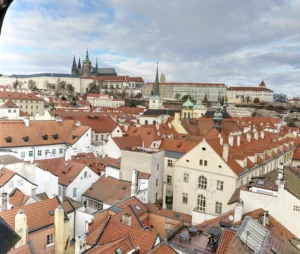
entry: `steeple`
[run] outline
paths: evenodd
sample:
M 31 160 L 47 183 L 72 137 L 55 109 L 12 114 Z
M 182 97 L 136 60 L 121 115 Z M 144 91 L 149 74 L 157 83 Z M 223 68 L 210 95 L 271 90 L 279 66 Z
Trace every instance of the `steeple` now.
M 220 132 L 221 132 L 222 126 L 223 115 L 221 111 L 221 105 L 219 100 L 216 107 L 216 113 L 215 111 L 213 119 L 214 123 L 214 128 L 215 128 Z
M 96 57 L 96 63 L 95 70 L 95 74 L 99 73 L 98 72 L 98 59 Z
M 73 62 L 71 70 L 71 74 L 73 75 L 77 75 L 77 67 L 75 57 L 75 56 L 74 54 Z
M 153 90 L 153 96 L 158 97 L 160 97 L 159 84 L 158 68 L 158 62 L 157 65 L 156 76 L 154 85 Z
M 85 59 L 88 63 L 89 59 L 89 54 L 87 49 L 86 54 L 86 59 Z
M 75 54 L 73 60 L 73 65 L 75 65 L 76 66 Z
M 80 56 L 79 58 L 78 65 L 78 69 L 81 69 L 81 65 Z

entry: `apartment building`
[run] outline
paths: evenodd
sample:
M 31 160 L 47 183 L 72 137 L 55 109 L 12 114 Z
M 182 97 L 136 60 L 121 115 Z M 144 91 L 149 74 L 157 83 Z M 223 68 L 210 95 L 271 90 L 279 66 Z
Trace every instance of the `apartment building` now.
M 274 139 L 270 134 L 263 131 L 253 130 L 243 134 L 241 131 L 234 131 L 227 133 L 218 131 L 214 128 L 198 145 L 185 154 L 174 163 L 173 209 L 173 210 L 193 215 L 193 223 L 199 223 L 223 213 L 232 210 L 233 206 L 227 203 L 235 189 L 249 182 L 252 177 L 261 175 L 278 168 L 279 163 L 291 164 L 295 146 L 292 139 Z
M 4 120 L 0 122 L 0 151 L 13 152 L 19 156 L 23 161 L 32 161 L 50 158 L 60 158 L 68 155 L 70 156 L 82 152 L 91 152 L 91 128 L 87 126 L 83 126 L 79 123 L 73 120 L 57 121 L 53 120 L 37 121 L 31 121 L 27 119 L 22 120 Z
M 103 107 L 116 108 L 121 107 L 125 105 L 125 103 L 124 99 L 120 98 L 113 98 L 113 96 L 110 96 L 106 94 L 88 94 L 87 97 L 87 99 L 92 106 L 99 106 Z
M 258 87 L 249 87 L 243 86 L 237 87 L 239 86 L 233 87 L 229 87 L 227 91 L 227 92 L 228 103 L 243 103 L 254 102 L 254 99 L 257 98 L 259 99 L 259 102 L 273 102 L 273 94 L 274 92 L 268 88 L 267 87 L 263 80 L 259 85 Z
M 34 115 L 38 114 L 40 115 L 44 115 L 44 100 L 40 98 L 33 94 L 25 92 L 16 92 L 4 91 L 0 91 L 0 104 L 2 104 L 10 100 L 14 102 L 19 108 L 22 111 L 26 112 L 27 114 Z

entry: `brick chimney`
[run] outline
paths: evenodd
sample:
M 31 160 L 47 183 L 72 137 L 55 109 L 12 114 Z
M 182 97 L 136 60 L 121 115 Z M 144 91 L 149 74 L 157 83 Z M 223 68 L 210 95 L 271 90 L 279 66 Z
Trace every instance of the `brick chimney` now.
M 229 145 L 232 146 L 233 146 L 234 142 L 234 137 L 231 133 L 228 138 Z
M 255 130 L 254 135 L 255 140 L 258 140 L 258 131 L 256 131 Z
M 264 139 L 265 135 L 264 130 L 261 130 L 260 135 L 261 139 Z
M 249 132 L 246 134 L 246 138 L 249 143 L 251 142 L 251 133 Z
M 23 210 L 19 210 L 15 217 L 15 230 L 16 232 L 21 238 L 17 244 L 16 243 L 15 248 L 18 248 L 23 246 L 27 244 L 28 240 L 28 236 L 27 221 L 27 217 L 24 212 Z
M 241 139 L 241 135 L 237 135 L 237 146 L 240 146 Z
M 86 248 L 86 234 L 82 234 L 75 237 L 75 254 L 80 254 L 84 252 L 85 252 Z

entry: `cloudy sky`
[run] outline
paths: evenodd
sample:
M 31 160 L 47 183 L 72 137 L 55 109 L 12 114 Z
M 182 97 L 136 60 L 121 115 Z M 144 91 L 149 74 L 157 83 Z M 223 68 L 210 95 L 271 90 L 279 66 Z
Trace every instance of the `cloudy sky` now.
M 300 0 L 250 0 L 246 1 L 236 0 L 163 0 L 159 1 L 148 0 L 14 0 L 6 16 L 0 41 L 0 74 L 18 74 L 48 72 L 70 73 L 73 56 L 84 58 L 86 49 L 89 49 L 92 62 L 98 57 L 99 65 L 105 67 L 110 66 L 115 68 L 120 75 L 142 76 L 147 81 L 154 81 L 156 62 L 159 61 L 159 70 L 165 73 L 167 81 L 194 82 L 223 82 L 229 85 L 258 85 L 262 79 L 271 88 L 277 92 L 284 92 L 290 95 L 300 95 Z

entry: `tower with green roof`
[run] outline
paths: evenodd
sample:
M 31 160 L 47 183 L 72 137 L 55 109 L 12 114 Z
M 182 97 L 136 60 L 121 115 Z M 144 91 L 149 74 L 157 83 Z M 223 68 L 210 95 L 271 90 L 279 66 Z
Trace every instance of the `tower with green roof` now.
M 213 119 L 214 123 L 214 128 L 215 128 L 220 132 L 221 132 L 222 126 L 223 115 L 221 111 L 221 105 L 219 100 L 216 107 L 216 111 L 215 111 Z

